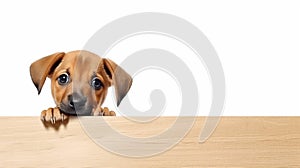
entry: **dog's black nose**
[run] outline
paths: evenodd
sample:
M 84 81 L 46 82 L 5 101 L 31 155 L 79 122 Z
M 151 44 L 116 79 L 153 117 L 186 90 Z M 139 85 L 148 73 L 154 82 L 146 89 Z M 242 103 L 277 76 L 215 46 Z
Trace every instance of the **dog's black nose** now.
M 76 93 L 73 94 L 68 96 L 69 106 L 70 107 L 73 109 L 77 108 L 81 108 L 81 107 L 85 106 L 87 99 L 87 98 Z

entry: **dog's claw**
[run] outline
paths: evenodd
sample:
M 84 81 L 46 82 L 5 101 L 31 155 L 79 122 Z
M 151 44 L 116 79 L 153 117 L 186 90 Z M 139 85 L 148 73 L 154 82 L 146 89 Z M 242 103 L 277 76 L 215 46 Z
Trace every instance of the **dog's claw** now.
M 114 111 L 111 111 L 106 107 L 102 108 L 100 108 L 100 110 L 96 113 L 94 111 L 94 115 L 97 114 L 97 115 L 102 116 L 115 116 L 116 115 Z
M 40 118 L 42 122 L 48 122 L 54 125 L 55 125 L 57 121 L 63 121 L 68 117 L 66 116 L 62 113 L 60 111 L 58 108 L 49 108 L 49 109 L 42 111 L 41 116 Z

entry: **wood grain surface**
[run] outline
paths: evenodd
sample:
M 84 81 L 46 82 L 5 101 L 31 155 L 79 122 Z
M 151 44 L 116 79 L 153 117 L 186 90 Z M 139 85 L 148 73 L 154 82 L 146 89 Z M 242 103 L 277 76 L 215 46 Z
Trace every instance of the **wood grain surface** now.
M 98 145 L 86 134 L 77 118 L 71 119 L 66 124 L 56 128 L 48 127 L 41 123 L 38 117 L 0 117 L 0 167 L 265 167 L 300 167 L 300 117 L 222 117 L 218 126 L 210 138 L 204 143 L 198 143 L 199 135 L 206 117 L 198 117 L 192 128 L 180 143 L 172 148 L 162 153 L 150 157 L 134 158 L 121 156 L 110 152 L 104 149 Z M 177 117 L 161 117 L 149 123 L 142 124 L 130 121 L 122 117 L 104 117 L 105 121 L 122 134 L 133 137 L 143 137 L 156 135 L 171 127 Z M 97 123 L 94 130 L 104 131 Z M 117 145 L 120 139 L 114 139 L 111 137 L 112 141 Z M 87 117 L 85 120 L 93 122 L 93 118 Z M 106 136 L 110 136 L 110 132 L 105 132 Z

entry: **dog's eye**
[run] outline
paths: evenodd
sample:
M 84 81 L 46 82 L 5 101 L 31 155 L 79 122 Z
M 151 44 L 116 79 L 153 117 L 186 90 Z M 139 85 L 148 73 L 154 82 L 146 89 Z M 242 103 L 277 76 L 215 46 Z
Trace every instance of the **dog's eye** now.
M 57 80 L 60 85 L 64 85 L 68 83 L 69 81 L 69 75 L 66 73 L 62 74 L 57 78 Z
M 91 82 L 91 86 L 96 90 L 98 90 L 102 87 L 102 83 L 100 79 L 96 77 L 94 77 Z

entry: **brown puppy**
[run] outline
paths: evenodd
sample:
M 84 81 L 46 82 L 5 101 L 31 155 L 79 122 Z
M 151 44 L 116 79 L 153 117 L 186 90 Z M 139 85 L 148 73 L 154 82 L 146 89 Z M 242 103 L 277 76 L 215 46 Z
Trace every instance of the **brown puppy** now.
M 107 91 L 110 86 L 114 85 L 117 103 L 118 106 L 130 88 L 132 83 L 132 79 L 128 73 L 127 73 L 115 63 L 108 59 L 102 58 L 88 51 L 78 50 L 80 51 L 74 51 L 67 53 L 60 52 L 42 58 L 31 64 L 30 71 L 31 78 L 39 93 L 40 93 L 47 77 L 51 78 L 51 85 L 52 95 L 56 104 L 56 108 L 50 108 L 41 112 L 41 118 L 43 121 L 55 123 L 55 121 L 64 120 L 69 115 L 115 115 L 114 111 L 110 111 L 106 108 L 102 109 L 101 106 L 104 101 L 107 94 Z

